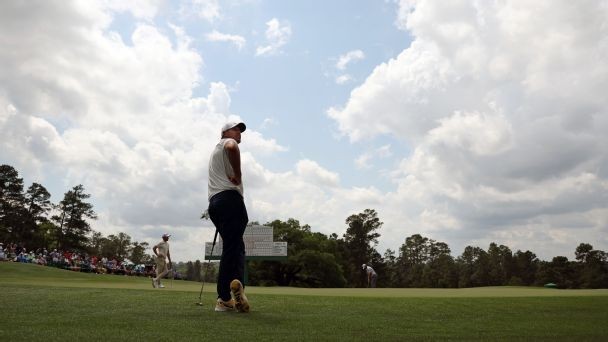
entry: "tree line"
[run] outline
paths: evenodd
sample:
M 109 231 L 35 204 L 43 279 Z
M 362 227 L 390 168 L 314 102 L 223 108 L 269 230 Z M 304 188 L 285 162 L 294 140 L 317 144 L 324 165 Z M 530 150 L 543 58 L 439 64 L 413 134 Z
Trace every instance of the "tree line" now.
M 366 285 L 362 264 L 370 264 L 378 272 L 378 287 L 418 287 L 451 288 L 510 285 L 539 286 L 552 282 L 561 288 L 608 288 L 608 253 L 594 249 L 590 243 L 580 243 L 575 250 L 575 261 L 563 256 L 556 256 L 550 261 L 542 261 L 531 251 L 512 251 L 508 246 L 491 243 L 487 249 L 468 245 L 459 256 L 453 257 L 448 244 L 416 234 L 407 237 L 397 251 L 388 250 L 382 255 L 376 250 L 382 224 L 375 209 L 367 209 L 362 212 L 345 218 L 346 232 L 340 237 L 334 233 L 328 235 L 312 231 L 310 226 L 292 218 L 286 221 L 276 220 L 264 224 L 273 227 L 274 241 L 288 242 L 288 256 L 286 261 L 249 261 L 249 284 L 265 286 L 335 287 L 362 287 Z M 64 194 L 64 198 L 57 204 L 52 204 L 48 191 L 40 184 L 34 183 L 25 190 L 17 171 L 9 165 L 0 165 L 0 241 L 22 241 L 31 246 L 83 251 L 94 255 L 129 259 L 135 263 L 152 263 L 151 255 L 145 253 L 150 246 L 145 242 L 131 241 L 131 237 L 124 233 L 105 237 L 91 228 L 87 220 L 95 220 L 97 216 L 82 185 L 75 186 Z M 178 264 L 178 270 L 183 271 L 185 279 L 202 281 L 204 264 L 197 260 Z M 205 275 L 205 281 L 215 281 L 217 271 L 214 264 Z
M 34 182 L 25 190 L 23 180 L 12 166 L 3 164 L 0 168 L 0 241 L 13 242 L 31 250 L 42 247 L 67 251 L 75 251 L 87 253 L 101 257 L 114 258 L 121 260 L 128 259 L 137 264 L 151 261 L 151 257 L 145 253 L 149 243 L 133 241 L 129 235 L 124 233 L 111 234 L 106 237 L 102 234 L 92 229 L 88 221 L 97 219 L 97 215 L 93 209 L 93 205 L 87 201 L 91 195 L 86 193 L 82 184 L 76 185 L 65 193 L 63 199 L 58 203 L 53 203 L 49 192 L 43 185 Z
M 580 243 L 575 250 L 575 260 L 570 261 L 566 256 L 556 256 L 550 261 L 542 261 L 531 251 L 512 251 L 508 246 L 491 243 L 487 250 L 473 246 L 467 246 L 461 254 L 454 259 L 448 244 L 415 234 L 408 236 L 396 252 L 389 249 L 382 256 L 376 249 L 382 224 L 375 210 L 367 209 L 360 213 L 349 216 L 346 220 L 347 229 L 341 238 L 334 233 L 328 236 L 318 232 L 312 232 L 309 225 L 301 225 L 295 218 L 284 221 L 276 220 L 265 224 L 274 227 L 274 241 L 288 241 L 288 258 L 286 262 L 270 261 L 250 261 L 250 284 L 255 285 L 269 285 L 315 287 L 364 287 L 367 281 L 361 267 L 364 263 L 372 266 L 378 274 L 378 287 L 455 288 L 490 286 L 541 286 L 551 283 L 560 288 L 608 288 L 608 253 L 594 249 L 590 243 Z

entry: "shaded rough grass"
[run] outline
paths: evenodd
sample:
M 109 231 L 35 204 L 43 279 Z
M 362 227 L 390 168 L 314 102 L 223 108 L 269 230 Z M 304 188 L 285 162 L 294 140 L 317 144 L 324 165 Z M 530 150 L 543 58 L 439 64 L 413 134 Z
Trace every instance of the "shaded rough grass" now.
M 204 307 L 196 306 L 200 284 L 185 282 L 166 291 L 152 289 L 147 279 L 116 276 L 97 276 L 23 265 L 0 263 L 0 300 L 2 311 L 0 322 L 0 336 L 5 340 L 53 341 L 58 340 L 90 341 L 141 340 L 221 340 L 349 340 L 353 341 L 454 340 L 507 340 L 608 341 L 608 296 L 598 292 L 577 296 L 572 295 L 530 296 L 524 288 L 507 288 L 509 294 L 522 290 L 525 296 L 472 296 L 466 297 L 444 296 L 370 296 L 369 291 L 344 291 L 341 296 L 321 295 L 293 295 L 300 289 L 276 289 L 279 293 L 257 293 L 258 288 L 247 288 L 253 311 L 248 314 L 212 312 L 214 297 L 210 292 L 203 295 Z M 80 283 L 79 287 L 57 286 L 64 281 Z M 204 288 L 215 291 L 211 283 Z

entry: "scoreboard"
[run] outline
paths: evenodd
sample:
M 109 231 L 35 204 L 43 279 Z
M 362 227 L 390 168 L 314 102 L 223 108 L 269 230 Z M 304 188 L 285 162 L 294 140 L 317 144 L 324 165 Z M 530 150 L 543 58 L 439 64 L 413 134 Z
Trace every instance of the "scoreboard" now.
M 273 241 L 273 228 L 271 227 L 259 225 L 250 225 L 246 227 L 243 237 L 245 246 L 246 258 L 255 257 L 255 259 L 263 259 L 258 257 L 287 257 L 287 242 L 277 242 Z M 211 256 L 212 242 L 205 242 L 205 260 L 218 260 L 222 253 L 222 247 L 223 243 L 220 235 L 218 233 L 218 239 Z

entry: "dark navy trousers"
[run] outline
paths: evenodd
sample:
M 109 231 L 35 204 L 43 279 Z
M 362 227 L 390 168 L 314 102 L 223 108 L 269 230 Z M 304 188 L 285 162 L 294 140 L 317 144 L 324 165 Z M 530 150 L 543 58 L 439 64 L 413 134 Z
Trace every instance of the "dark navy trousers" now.
M 217 286 L 218 297 L 225 301 L 230 300 L 230 282 L 234 279 L 239 279 L 244 285 L 245 246 L 243 240 L 243 235 L 248 221 L 248 217 L 243 198 L 239 192 L 235 190 L 227 190 L 214 195 L 210 200 L 208 212 L 211 219 L 222 239 L 223 243 L 223 249 L 220 262 Z

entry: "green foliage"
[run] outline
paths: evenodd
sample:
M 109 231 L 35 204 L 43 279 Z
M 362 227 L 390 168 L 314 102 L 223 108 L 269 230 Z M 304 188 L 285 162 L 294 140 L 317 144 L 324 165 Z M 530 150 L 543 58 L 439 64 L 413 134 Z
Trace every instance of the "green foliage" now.
M 415 234 L 408 237 L 400 248 L 398 258 L 390 249 L 382 256 L 373 247 L 373 238 L 369 238 L 367 248 L 364 241 L 375 234 L 375 229 L 381 225 L 374 211 L 368 210 L 361 214 L 350 216 L 347 222 L 349 226 L 343 240 L 333 233 L 328 237 L 319 233 L 313 233 L 308 225 L 301 226 L 298 220 L 292 219 L 285 221 L 276 220 L 266 224 L 274 227 L 276 241 L 287 241 L 289 245 L 289 256 L 287 262 L 263 261 L 250 262 L 250 284 L 271 286 L 334 287 L 342 283 L 341 276 L 346 280 L 343 286 L 352 287 L 361 287 L 365 276 L 356 260 L 372 265 L 378 274 L 378 287 L 414 287 L 455 288 L 508 285 L 543 285 L 552 281 L 562 288 L 608 288 L 608 258 L 605 252 L 593 250 L 592 245 L 582 244 L 577 250 L 578 262 L 569 262 L 563 257 L 557 257 L 550 263 L 542 262 L 530 251 L 512 253 L 509 247 L 491 242 L 487 251 L 479 247 L 467 246 L 461 255 L 454 259 L 448 244 Z M 364 229 L 366 218 L 370 218 L 372 229 Z M 322 268 L 327 268 L 330 272 L 318 272 Z
M 382 224 L 375 209 L 366 209 L 361 213 L 350 215 L 345 221 L 347 228 L 341 239 L 335 232 L 328 236 L 312 230 L 310 226 L 292 218 L 285 221 L 276 220 L 265 224 L 274 227 L 274 241 L 288 241 L 289 253 L 286 261 L 250 261 L 250 284 L 313 287 L 364 287 L 365 275 L 360 266 L 364 263 L 372 265 L 378 274 L 378 287 L 466 287 L 508 285 L 542 285 L 555 282 L 559 288 L 608 288 L 608 254 L 600 250 L 594 250 L 592 244 L 582 243 L 575 250 L 576 262 L 563 257 L 556 257 L 550 262 L 541 261 L 530 251 L 512 253 L 508 246 L 491 243 L 487 251 L 475 246 L 467 246 L 455 260 L 447 244 L 416 234 L 409 236 L 396 252 L 388 249 L 383 256 L 376 249 Z M 40 184 L 34 183 L 24 192 L 23 180 L 12 166 L 0 164 L 0 241 L 21 243 L 30 250 L 42 247 L 85 251 L 93 255 L 122 259 L 127 258 L 136 263 L 152 263 L 153 259 L 147 254 L 148 244 L 132 241 L 130 236 L 123 232 L 105 237 L 91 228 L 89 221 L 97 218 L 83 185 L 77 185 L 64 194 L 63 200 L 56 206 L 51 201 L 49 192 Z M 202 280 L 201 261 L 182 265 L 187 279 Z M 212 263 L 205 280 L 212 281 L 217 277 L 217 263 Z M 208 219 L 208 211 L 201 213 L 201 219 Z M 53 208 L 56 215 L 48 218 Z
M 198 281 L 213 282 L 217 280 L 217 270 L 220 264 L 216 262 L 202 262 L 197 260 L 194 262 L 188 261 L 185 265 L 185 280 Z
M 45 187 L 38 183 L 34 183 L 24 192 L 23 180 L 12 166 L 6 165 L 0 165 L 0 241 L 11 241 L 22 245 L 30 250 L 34 250 L 41 247 L 62 249 L 74 249 L 87 252 L 96 256 L 116 257 L 120 259 L 128 258 L 135 263 L 150 263 L 152 258 L 144 252 L 149 248 L 147 243 L 132 242 L 130 236 L 124 233 L 103 237 L 101 233 L 93 231 L 87 220 L 96 220 L 96 215 L 91 204 L 87 202 L 91 195 L 85 193 L 84 185 L 77 185 L 65 194 L 63 200 L 56 206 L 51 201 L 51 195 Z M 58 212 L 49 220 L 49 215 L 54 208 Z
M 399 287 L 399 267 L 397 263 L 397 257 L 395 256 L 395 252 L 390 249 L 387 249 L 383 257 L 383 269 L 377 271 L 378 275 L 378 283 L 383 284 L 387 287 Z
M 186 263 L 186 279 L 189 280 L 194 280 L 194 266 L 191 260 Z
M 31 241 L 35 244 L 42 245 L 45 241 L 44 231 L 38 227 L 42 224 L 48 222 L 47 217 L 53 206 L 50 200 L 51 195 L 42 184 L 33 183 L 27 190 L 24 197 L 24 207 L 28 213 L 24 217 L 22 236 L 23 240 Z
M 48 248 L 53 249 L 58 247 L 56 236 L 58 235 L 57 231 L 60 228 L 50 221 L 43 221 L 38 226 L 37 234 L 36 232 L 37 240 L 32 242 L 32 246 L 42 246 Z
M 297 263 L 303 266 L 294 284 L 295 286 L 310 287 L 344 287 L 346 282 L 345 278 L 343 277 L 341 268 L 336 262 L 334 255 L 329 253 L 306 249 L 298 253 L 294 258 L 296 263 Z
M 200 260 L 196 260 L 194 264 L 193 271 L 193 277 L 191 280 L 197 281 L 201 281 L 202 279 L 201 272 L 202 266 Z
M 317 287 L 341 287 L 345 284 L 340 258 L 336 257 L 339 243 L 336 239 L 328 238 L 325 234 L 311 232 L 310 226 L 306 225 L 301 226 L 298 220 L 290 219 L 286 221 L 275 220 L 266 224 L 273 227 L 274 241 L 286 241 L 289 247 L 288 259 L 284 262 L 272 261 L 253 261 L 249 263 L 249 279 L 251 284 L 266 285 Z
M 101 255 L 108 256 L 122 260 L 128 257 L 132 249 L 131 242 L 131 237 L 127 234 L 121 232 L 117 235 L 110 234 L 107 238 L 103 239 L 102 238 Z
M 136 241 L 131 244 L 130 248 L 130 252 L 129 259 L 135 264 L 149 264 L 153 261 L 150 255 L 145 252 L 149 248 L 149 244 L 146 242 L 136 242 Z
M 450 254 L 450 249 L 446 243 L 436 241 L 422 236 L 417 233 L 405 239 L 405 243 L 399 249 L 400 255 L 396 262 L 397 269 L 399 273 L 396 277 L 398 285 L 405 287 L 456 287 L 458 277 L 454 260 Z
M 560 288 L 576 288 L 579 286 L 576 275 L 577 271 L 577 267 L 576 263 L 570 262 L 567 257 L 562 256 L 558 256 L 553 258 L 551 262 L 541 262 L 539 266 L 539 270 L 537 274 L 537 278 L 536 285 L 541 286 L 548 283 L 555 283 Z
M 505 284 L 506 281 L 511 278 L 511 276 L 515 270 L 515 265 L 512 253 L 510 249 L 503 245 L 498 246 L 496 243 L 492 242 L 488 249 L 488 261 L 490 269 L 488 274 L 489 280 L 488 278 L 489 285 L 493 286 Z
M 584 288 L 604 288 L 608 287 L 608 262 L 607 264 L 608 255 L 606 252 L 598 250 L 594 250 L 592 245 L 583 243 L 581 243 L 576 249 L 575 254 L 581 265 L 579 273 L 579 278 L 581 282 L 581 286 Z
M 76 249 L 81 250 L 85 249 L 88 234 L 92 230 L 86 219 L 96 219 L 97 217 L 92 205 L 85 201 L 91 196 L 85 193 L 83 185 L 77 185 L 69 191 L 65 193 L 64 198 L 57 207 L 59 214 L 52 216 L 52 220 L 58 225 L 58 242 L 59 248 L 66 249 Z
M 361 270 L 361 264 L 372 264 L 375 250 L 380 234 L 377 232 L 383 224 L 379 219 L 376 211 L 372 209 L 365 209 L 362 213 L 350 215 L 345 221 L 348 227 L 344 236 L 345 255 L 348 262 L 345 269 L 346 273 L 346 277 L 349 284 L 362 287 L 366 284 L 364 275 Z
M 587 262 L 587 258 L 593 257 L 593 246 L 590 244 L 586 243 L 582 243 L 576 248 L 575 253 L 575 259 L 583 263 Z
M 49 192 L 41 185 L 37 183 L 33 183 L 24 194 L 23 179 L 19 177 L 18 173 L 12 166 L 6 165 L 0 165 L 0 240 L 14 241 L 39 246 L 47 240 L 46 232 L 49 227 L 45 226 L 41 230 L 40 226 L 48 221 L 47 216 L 52 208 Z
M 27 213 L 24 206 L 25 199 L 23 193 L 23 179 L 18 177 L 18 172 L 12 166 L 6 165 L 0 165 L 0 239 L 20 241 L 29 237 L 24 231 L 25 221 L 27 217 Z
M 534 283 L 536 273 L 538 269 L 539 260 L 537 258 L 535 254 L 529 251 L 523 252 L 518 250 L 513 256 L 515 263 L 516 275 L 522 279 L 523 285 L 530 285 Z

